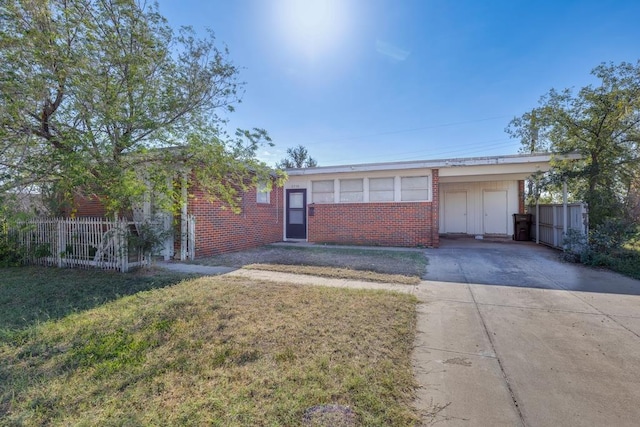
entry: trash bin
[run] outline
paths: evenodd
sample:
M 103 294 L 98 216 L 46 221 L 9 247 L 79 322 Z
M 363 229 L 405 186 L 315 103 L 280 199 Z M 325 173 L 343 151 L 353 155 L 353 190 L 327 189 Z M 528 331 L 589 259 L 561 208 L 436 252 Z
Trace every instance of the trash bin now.
M 514 229 L 513 240 L 520 241 L 527 241 L 531 240 L 530 230 L 532 222 L 532 214 L 513 214 L 514 222 Z

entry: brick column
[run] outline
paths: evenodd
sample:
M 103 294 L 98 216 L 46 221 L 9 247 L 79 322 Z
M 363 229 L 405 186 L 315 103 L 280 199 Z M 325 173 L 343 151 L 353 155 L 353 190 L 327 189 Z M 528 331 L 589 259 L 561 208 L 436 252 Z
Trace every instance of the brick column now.
M 525 184 L 524 180 L 519 180 L 518 183 L 518 196 L 519 214 L 524 214 L 525 212 Z
M 431 224 L 431 238 L 432 246 L 435 248 L 439 247 L 439 169 L 432 169 L 432 201 Z

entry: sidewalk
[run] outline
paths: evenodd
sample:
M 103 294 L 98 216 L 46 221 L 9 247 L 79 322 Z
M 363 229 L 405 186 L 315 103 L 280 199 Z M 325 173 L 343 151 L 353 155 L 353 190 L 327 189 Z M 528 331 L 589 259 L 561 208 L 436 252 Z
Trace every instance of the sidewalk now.
M 178 272 L 194 274 L 213 275 L 224 275 L 279 282 L 292 283 L 303 285 L 315 285 L 331 287 L 367 289 L 376 290 L 386 290 L 412 294 L 416 293 L 419 285 L 408 285 L 351 280 L 347 279 L 337 279 L 298 274 L 259 270 L 243 269 L 238 269 L 230 267 L 216 266 L 207 266 L 192 264 L 161 262 L 158 267 L 168 270 Z
M 611 273 L 562 263 L 551 258 L 530 256 L 512 256 L 513 246 L 500 245 L 500 250 L 485 247 L 483 251 L 440 250 L 431 256 L 430 280 L 416 285 L 402 285 L 327 278 L 278 272 L 180 264 L 159 264 L 173 271 L 250 278 L 255 280 L 338 287 L 393 291 L 414 294 L 418 299 L 415 347 L 412 356 L 414 374 L 418 384 L 415 405 L 422 417 L 422 425 L 465 426 L 515 426 L 600 425 L 637 426 L 640 413 L 640 335 L 640 283 Z M 503 284 L 477 284 L 476 280 Z M 620 283 L 613 286 L 615 276 Z M 492 260 L 493 269 L 486 266 Z M 553 274 L 556 270 L 567 274 Z

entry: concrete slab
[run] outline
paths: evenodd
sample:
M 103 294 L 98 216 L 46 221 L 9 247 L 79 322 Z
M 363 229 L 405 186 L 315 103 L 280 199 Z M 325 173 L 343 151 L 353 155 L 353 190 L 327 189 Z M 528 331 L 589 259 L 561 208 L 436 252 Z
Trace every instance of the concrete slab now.
M 467 285 L 463 283 L 454 283 L 430 281 L 421 282 L 416 291 L 416 295 L 424 301 L 432 301 L 442 299 L 463 302 L 473 302 L 473 299 Z
M 640 338 L 640 317 L 615 316 L 612 316 L 613 320 L 614 320 L 635 334 Z
M 351 280 L 327 278 L 308 275 L 303 275 L 262 270 L 238 269 L 227 274 L 230 276 L 243 277 L 261 280 L 299 284 L 300 285 L 326 286 L 344 288 L 352 288 L 374 290 L 382 290 L 414 294 L 416 291 L 417 286 L 386 283 L 379 283 Z
M 576 425 L 593 426 L 611 425 L 622 426 L 637 426 L 640 418 L 640 351 L 640 339 L 605 315 L 535 310 L 521 308 L 480 305 L 479 307 L 492 339 L 497 355 L 518 402 L 526 424 L 540 426 Z
M 469 285 L 477 303 L 482 304 L 491 304 L 503 306 L 534 308 L 545 310 L 558 310 L 598 314 L 599 312 L 590 305 L 566 291 L 543 289 L 499 286 L 483 285 Z
M 416 345 L 439 350 L 445 350 L 464 354 L 494 357 L 495 356 L 490 343 L 483 330 L 482 323 L 475 305 L 470 303 L 451 301 L 435 300 L 419 304 L 418 309 L 418 316 Z
M 414 354 L 416 379 L 422 386 L 417 392 L 417 405 L 421 410 L 423 425 L 470 426 L 518 426 L 522 424 L 507 387 L 504 382 L 498 362 L 495 358 L 426 349 L 417 347 Z
M 236 268 L 220 266 L 207 266 L 194 264 L 190 264 L 177 262 L 159 262 L 157 266 L 166 270 L 178 272 L 191 274 L 214 275 L 219 275 L 228 273 L 236 270 Z
M 623 316 L 640 317 L 640 296 L 636 295 L 619 294 L 588 292 L 572 292 L 572 294 L 584 302 L 590 305 L 594 308 L 608 315 Z

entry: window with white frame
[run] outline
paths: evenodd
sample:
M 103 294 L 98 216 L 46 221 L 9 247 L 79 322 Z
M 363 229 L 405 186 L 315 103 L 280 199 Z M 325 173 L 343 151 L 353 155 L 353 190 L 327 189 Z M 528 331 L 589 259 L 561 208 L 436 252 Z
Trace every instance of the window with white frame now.
M 256 200 L 258 204 L 270 204 L 270 198 L 271 190 L 268 185 L 264 182 L 260 182 L 259 184 L 258 182 L 257 189 Z
M 340 179 L 340 202 L 363 202 L 363 179 L 361 178 L 359 179 Z
M 373 202 L 394 201 L 394 177 L 386 177 L 384 178 L 369 178 L 369 201 Z
M 325 203 L 334 203 L 334 180 L 324 180 L 322 181 L 312 181 L 312 203 Z
M 425 201 L 429 200 L 429 176 L 419 176 L 417 177 L 401 177 L 401 201 Z

